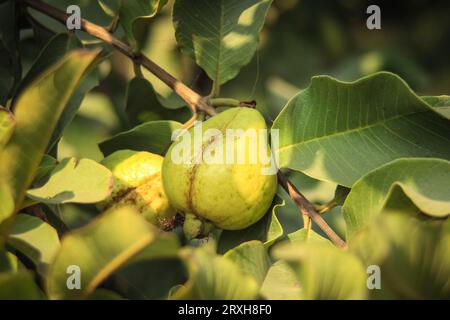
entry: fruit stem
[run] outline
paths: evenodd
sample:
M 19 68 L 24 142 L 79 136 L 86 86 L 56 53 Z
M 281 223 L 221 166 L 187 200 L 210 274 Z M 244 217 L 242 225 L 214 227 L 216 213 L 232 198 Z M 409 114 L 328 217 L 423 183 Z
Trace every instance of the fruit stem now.
M 229 98 L 213 98 L 209 100 L 209 102 L 210 104 L 215 107 L 239 107 L 240 105 L 240 101 L 235 99 Z
M 240 101 L 236 99 L 230 98 L 212 98 L 210 99 L 209 100 L 209 104 L 215 107 L 240 107 L 255 108 L 256 106 L 256 101 Z

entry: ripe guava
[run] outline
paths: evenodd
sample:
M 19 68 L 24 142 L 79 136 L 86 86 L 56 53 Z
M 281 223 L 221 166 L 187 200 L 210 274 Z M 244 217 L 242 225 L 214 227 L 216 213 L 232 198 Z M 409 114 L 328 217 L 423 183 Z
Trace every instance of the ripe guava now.
M 133 206 L 151 223 L 162 229 L 166 230 L 171 228 L 175 221 L 176 211 L 170 204 L 164 192 L 161 177 L 161 169 L 163 161 L 163 157 L 159 155 L 148 152 L 141 152 L 129 150 L 120 150 L 103 159 L 101 163 L 111 171 L 113 175 L 114 183 L 111 196 L 98 206 L 103 209 L 116 208 L 122 206 L 129 205 Z
M 205 231 L 210 223 L 219 228 L 226 230 L 236 230 L 243 229 L 257 222 L 269 208 L 277 189 L 277 183 L 276 172 L 267 173 L 263 171 L 270 168 L 271 153 L 267 141 L 267 129 L 265 121 L 258 111 L 248 108 L 233 108 L 225 111 L 188 130 L 173 143 L 166 154 L 163 164 L 162 175 L 164 190 L 171 204 L 177 209 L 185 214 L 185 221 L 191 225 L 183 226 L 187 237 L 192 238 L 204 235 Z M 193 216 L 203 223 L 202 229 Z M 262 132 L 266 134 L 264 140 L 258 135 Z M 254 134 L 258 136 L 256 140 L 250 138 Z

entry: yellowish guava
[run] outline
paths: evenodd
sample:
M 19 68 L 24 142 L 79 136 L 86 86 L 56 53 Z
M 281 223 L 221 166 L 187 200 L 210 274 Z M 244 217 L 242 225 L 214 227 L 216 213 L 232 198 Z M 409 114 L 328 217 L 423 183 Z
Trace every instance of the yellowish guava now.
M 264 138 L 267 138 L 267 129 L 265 121 L 258 111 L 248 108 L 232 108 L 221 113 L 192 128 L 179 137 L 170 147 L 164 159 L 162 173 L 163 184 L 165 192 L 170 202 L 175 208 L 184 213 L 192 225 L 184 227 L 185 233 L 191 238 L 202 234 L 202 230 L 197 223 L 193 223 L 193 216 L 205 223 L 211 223 L 215 226 L 227 230 L 237 230 L 245 228 L 257 222 L 269 208 L 277 189 L 276 170 L 269 171 L 271 155 L 267 140 L 260 137 L 260 133 L 266 134 Z M 254 134 L 259 138 L 251 139 Z
M 176 211 L 170 204 L 164 192 L 161 177 L 161 171 L 163 160 L 162 156 L 148 152 L 141 152 L 130 150 L 120 150 L 110 155 L 102 160 L 102 164 L 106 167 L 111 170 L 114 180 L 113 188 L 111 196 L 99 205 L 103 209 L 115 208 L 128 205 L 134 206 L 149 222 L 163 229 L 170 229 L 174 222 Z

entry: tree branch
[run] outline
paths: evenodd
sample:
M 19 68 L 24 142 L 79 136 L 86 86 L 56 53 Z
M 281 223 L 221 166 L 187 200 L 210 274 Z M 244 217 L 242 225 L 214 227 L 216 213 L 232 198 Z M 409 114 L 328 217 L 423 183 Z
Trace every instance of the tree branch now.
M 280 184 L 286 191 L 295 203 L 303 215 L 310 217 L 329 238 L 334 244 L 342 248 L 346 248 L 348 244 L 337 235 L 325 221 L 316 210 L 315 208 L 303 195 L 284 175 L 281 171 L 278 171 L 278 180 Z
M 212 116 L 216 114 L 215 109 L 209 105 L 205 99 L 159 66 L 143 54 L 135 54 L 132 49 L 127 44 L 113 36 L 109 31 L 103 27 L 81 18 L 81 27 L 83 31 L 113 46 L 119 51 L 152 73 L 173 90 L 184 100 L 191 109 L 194 114 L 199 111 L 203 111 Z M 65 25 L 69 15 L 60 10 L 49 5 L 39 0 L 19 0 L 28 6 L 51 17 Z
M 132 49 L 124 42 L 115 37 L 105 28 L 81 18 L 81 26 L 82 30 L 106 43 L 111 45 L 123 54 L 131 59 L 134 63 L 142 66 L 153 74 L 168 86 L 184 100 L 191 109 L 194 115 L 193 119 L 196 119 L 197 112 L 202 111 L 211 116 L 217 115 L 216 110 L 209 103 L 207 97 L 203 97 L 170 74 L 146 56 L 142 54 L 135 54 Z M 281 185 L 288 193 L 303 215 L 312 219 L 338 247 L 346 248 L 347 245 L 329 226 L 317 212 L 314 207 L 279 170 L 278 175 L 278 180 Z M 65 25 L 69 15 L 60 10 L 49 5 L 39 0 L 18 0 L 26 5 L 34 9 L 51 17 Z M 216 102 L 224 102 L 217 99 Z

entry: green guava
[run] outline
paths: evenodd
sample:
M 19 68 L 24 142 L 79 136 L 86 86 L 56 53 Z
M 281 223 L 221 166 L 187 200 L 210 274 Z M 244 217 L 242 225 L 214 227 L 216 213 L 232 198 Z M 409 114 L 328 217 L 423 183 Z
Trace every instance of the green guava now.
M 168 230 L 172 227 L 175 221 L 176 211 L 170 204 L 166 196 L 162 185 L 161 174 L 161 169 L 163 161 L 163 157 L 159 155 L 148 152 L 141 152 L 130 150 L 120 150 L 103 159 L 101 163 L 112 172 L 114 181 L 112 193 L 110 197 L 98 205 L 102 209 L 115 208 L 128 205 L 135 207 L 148 221 L 162 229 Z
M 190 129 L 179 137 L 170 147 L 164 159 L 162 173 L 163 186 L 170 203 L 177 209 L 185 214 L 185 221 L 191 225 L 183 226 L 187 237 L 191 238 L 203 235 L 211 223 L 218 228 L 226 230 L 237 230 L 246 228 L 261 219 L 270 206 L 277 189 L 276 170 L 269 171 L 271 164 L 271 153 L 267 141 L 267 129 L 265 121 L 258 111 L 248 108 L 231 108 Z M 259 136 L 260 132 L 265 133 L 265 140 Z M 255 134 L 257 139 L 251 139 Z M 199 221 L 203 223 L 203 227 L 200 226 Z

